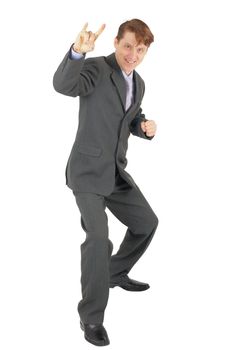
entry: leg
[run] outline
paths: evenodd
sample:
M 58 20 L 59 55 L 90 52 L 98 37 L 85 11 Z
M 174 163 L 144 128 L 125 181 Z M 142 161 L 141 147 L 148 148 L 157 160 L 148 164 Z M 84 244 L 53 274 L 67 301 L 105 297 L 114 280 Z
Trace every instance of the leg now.
M 116 185 L 114 190 L 110 195 L 106 197 L 106 204 L 108 208 L 122 223 L 128 227 L 124 238 L 117 253 L 111 257 L 110 264 L 110 280 L 118 280 L 123 275 L 128 274 L 131 269 L 145 251 L 150 243 L 158 225 L 158 219 L 147 201 L 138 187 L 134 188 L 130 187 L 118 174 L 116 181 Z
M 92 323 L 90 324 L 102 323 L 104 318 L 104 311 L 107 304 L 109 293 L 109 261 L 114 246 L 108 237 L 108 220 L 105 211 L 105 204 L 104 197 L 100 195 L 92 193 L 83 193 L 77 192 L 74 193 L 81 215 L 81 225 L 86 234 L 86 239 L 81 245 L 81 277 L 82 299 L 78 305 L 78 312 L 83 323 Z

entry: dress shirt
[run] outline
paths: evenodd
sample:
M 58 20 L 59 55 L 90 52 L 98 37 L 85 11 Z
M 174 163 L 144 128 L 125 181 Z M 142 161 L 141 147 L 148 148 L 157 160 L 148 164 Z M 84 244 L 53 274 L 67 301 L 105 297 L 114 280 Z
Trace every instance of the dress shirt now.
M 122 73 L 125 79 L 126 85 L 126 103 L 125 108 L 127 112 L 128 109 L 131 105 L 134 99 L 134 93 L 133 88 L 134 90 L 133 74 L 133 70 L 128 76 L 122 69 Z

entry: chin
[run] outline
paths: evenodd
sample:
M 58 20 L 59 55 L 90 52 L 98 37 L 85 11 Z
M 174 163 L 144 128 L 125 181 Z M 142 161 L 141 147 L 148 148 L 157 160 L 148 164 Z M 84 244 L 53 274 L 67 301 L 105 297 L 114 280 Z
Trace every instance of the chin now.
M 137 65 L 128 66 L 127 64 L 125 67 L 125 70 L 130 71 L 132 71 L 136 66 Z

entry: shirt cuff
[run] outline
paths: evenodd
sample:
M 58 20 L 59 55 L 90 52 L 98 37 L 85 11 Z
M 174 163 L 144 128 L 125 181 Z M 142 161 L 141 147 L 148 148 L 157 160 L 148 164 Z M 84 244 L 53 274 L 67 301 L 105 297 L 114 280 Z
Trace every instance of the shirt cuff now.
M 76 60 L 82 58 L 84 55 L 80 53 L 75 52 L 71 47 L 71 58 Z

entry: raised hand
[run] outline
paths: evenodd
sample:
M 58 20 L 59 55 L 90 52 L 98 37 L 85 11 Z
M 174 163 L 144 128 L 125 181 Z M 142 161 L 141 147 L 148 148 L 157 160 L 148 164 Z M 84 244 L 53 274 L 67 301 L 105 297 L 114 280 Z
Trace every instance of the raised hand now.
M 94 33 L 90 31 L 86 31 L 87 27 L 88 27 L 88 23 L 84 23 L 86 24 L 83 27 L 83 28 L 76 38 L 75 42 L 73 45 L 73 50 L 79 53 L 86 53 L 90 51 L 94 50 L 94 44 L 96 40 L 103 31 L 105 27 L 105 24 L 102 24 L 102 25 L 97 32 Z

